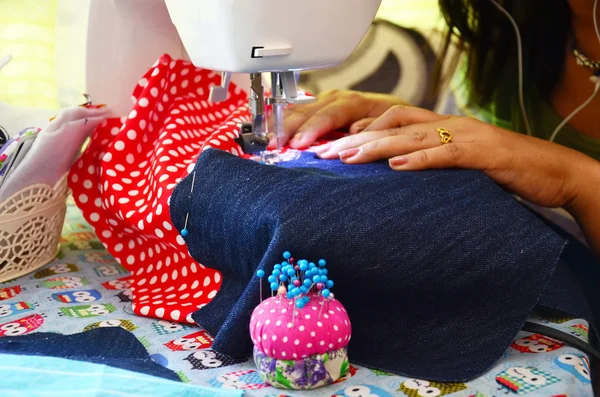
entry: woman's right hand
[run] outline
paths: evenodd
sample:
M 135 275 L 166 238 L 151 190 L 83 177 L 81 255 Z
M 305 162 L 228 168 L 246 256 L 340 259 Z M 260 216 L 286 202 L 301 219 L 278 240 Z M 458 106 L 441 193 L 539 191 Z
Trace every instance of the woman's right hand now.
M 380 116 L 394 105 L 407 105 L 407 103 L 391 95 L 334 90 L 321 93 L 317 97 L 317 101 L 313 103 L 304 105 L 293 105 L 286 108 L 284 114 L 284 128 L 285 136 L 282 144 L 289 143 L 292 148 L 299 149 L 307 148 L 324 135 L 343 129 L 349 129 L 350 134 L 355 134 L 365 129 L 372 121 Z M 276 148 L 276 139 L 271 139 L 270 148 Z

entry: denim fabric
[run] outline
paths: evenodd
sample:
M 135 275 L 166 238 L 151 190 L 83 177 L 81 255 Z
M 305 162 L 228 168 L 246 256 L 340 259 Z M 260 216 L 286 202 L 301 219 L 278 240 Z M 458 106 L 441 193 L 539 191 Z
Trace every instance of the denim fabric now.
M 242 397 L 243 392 L 239 390 L 228 390 L 205 387 L 166 380 L 160 378 L 96 364 L 53 357 L 45 357 L 20 355 L 0 354 L 0 373 L 2 377 L 0 383 L 0 396 L 5 397 L 39 397 L 52 395 L 62 397 L 66 396 L 89 397 L 194 397 Z
M 475 171 L 449 170 L 395 173 L 384 163 L 350 166 L 337 161 L 323 161 L 306 152 L 299 161 L 277 166 L 265 166 L 215 150 L 206 150 L 197 161 L 194 194 L 190 195 L 192 176 L 185 178 L 174 190 L 170 204 L 173 223 L 181 231 L 189 211 L 187 244 L 191 255 L 201 263 L 222 272 L 223 284 L 214 301 L 194 314 L 194 319 L 216 337 L 212 348 L 232 356 L 248 355 L 252 349 L 248 328 L 251 312 L 259 301 L 259 281 L 254 275 L 259 268 L 269 273 L 287 249 L 297 258 L 327 259 L 330 277 L 336 282 L 333 292 L 349 311 L 353 327 L 353 336 L 349 348 L 350 361 L 361 365 L 418 378 L 442 381 L 455 381 L 471 379 L 485 372 L 501 357 L 543 293 L 565 244 L 564 240 L 483 174 Z
M 155 376 L 175 381 L 180 381 L 179 377 L 173 372 L 152 361 L 145 347 L 129 332 L 119 327 L 107 327 L 94 329 L 83 333 L 68 335 L 63 335 L 51 333 L 37 333 L 21 336 L 0 338 L 0 354 L 28 355 L 56 357 L 105 365 Z

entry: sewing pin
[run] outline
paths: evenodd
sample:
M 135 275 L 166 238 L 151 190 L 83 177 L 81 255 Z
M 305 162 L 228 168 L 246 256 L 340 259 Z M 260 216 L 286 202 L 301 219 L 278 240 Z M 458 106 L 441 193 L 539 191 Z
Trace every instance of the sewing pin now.
M 292 327 L 296 326 L 295 325 L 296 311 L 296 299 L 294 296 L 293 307 L 292 323 Z
M 186 237 L 190 234 L 187 228 L 189 217 L 189 212 L 187 212 L 185 221 L 184 226 L 180 233 L 182 237 Z M 190 195 L 193 194 L 195 182 L 196 175 L 196 171 L 193 172 L 192 181 Z M 261 294 L 261 303 L 262 301 L 262 292 Z M 264 276 L 264 271 L 263 273 L 263 278 Z M 262 282 L 261 285 L 262 287 Z
M 257 273 L 256 273 L 260 280 L 260 302 L 264 301 L 263 300 L 263 289 L 262 285 L 263 283 L 263 279 L 265 275 L 265 272 L 262 270 L 258 270 Z M 186 221 L 187 223 L 187 220 Z
M 286 287 L 283 284 L 279 286 L 278 291 L 278 295 L 279 299 L 278 303 L 279 309 L 279 313 L 281 313 L 281 303 L 284 297 L 284 296 L 287 292 L 287 291 Z
M 321 318 L 321 316 L 324 304 L 324 300 L 322 299 L 321 298 L 320 303 L 321 307 L 319 311 L 318 320 L 322 319 Z

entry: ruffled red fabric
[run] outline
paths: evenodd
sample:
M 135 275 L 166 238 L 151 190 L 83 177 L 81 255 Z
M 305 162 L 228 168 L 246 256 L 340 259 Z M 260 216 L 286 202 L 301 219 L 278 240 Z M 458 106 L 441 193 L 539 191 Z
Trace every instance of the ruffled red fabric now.
M 239 124 L 250 120 L 247 93 L 231 84 L 226 101 L 214 104 L 207 101 L 210 87 L 220 83 L 220 75 L 214 72 L 196 68 L 189 61 L 175 60 L 164 54 L 140 80 L 133 91 L 133 107 L 128 117 L 107 119 L 94 131 L 90 144 L 71 169 L 69 182 L 75 201 L 105 247 L 133 275 L 128 279 L 132 292 L 132 309 L 137 315 L 194 324 L 191 314 L 211 301 L 217 293 L 222 282 L 220 273 L 195 261 L 189 254 L 183 238 L 178 234 L 170 219 L 169 200 L 175 185 L 192 171 L 201 152 L 209 148 L 224 150 L 241 157 L 248 157 L 234 139 L 238 137 Z M 340 134 L 332 134 L 327 139 L 339 138 Z
M 172 59 L 165 54 L 139 81 L 133 92 L 134 107 L 128 117 L 105 120 L 95 131 L 90 144 L 72 168 L 69 177 L 69 184 L 76 202 L 106 248 L 124 267 L 131 271 L 132 307 L 136 314 L 174 321 L 193 323 L 191 314 L 211 300 L 217 293 L 221 284 L 221 276 L 217 271 L 207 268 L 190 257 L 184 241 L 172 225 L 169 213 L 169 199 L 175 185 L 191 171 L 201 151 L 209 147 L 225 150 L 235 155 L 241 155 L 241 149 L 233 139 L 238 136 L 238 124 L 249 120 L 246 93 L 232 85 L 226 101 L 214 104 L 208 102 L 209 87 L 220 82 L 220 76 L 216 73 L 196 68 L 190 62 Z

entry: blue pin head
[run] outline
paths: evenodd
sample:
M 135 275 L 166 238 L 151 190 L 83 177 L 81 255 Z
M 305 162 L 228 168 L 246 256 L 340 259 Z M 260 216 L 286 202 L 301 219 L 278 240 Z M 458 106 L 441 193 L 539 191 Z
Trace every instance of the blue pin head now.
M 185 229 L 182 229 L 180 233 L 182 237 L 186 237 L 190 234 L 189 233 L 188 229 L 184 228 Z
M 291 258 L 291 253 L 289 251 L 285 251 L 283 254 L 283 258 L 287 260 L 287 259 Z
M 306 279 L 303 281 L 303 285 L 308 288 L 312 285 L 312 283 L 310 279 Z
M 287 273 L 288 276 L 292 276 L 296 274 L 296 271 L 292 268 L 288 268 Z
M 325 261 L 327 260 L 322 259 L 321 258 L 318 262 L 319 267 L 325 267 L 327 262 Z
M 268 278 L 269 283 L 273 283 L 277 281 L 277 280 L 276 276 L 272 275 L 271 274 Z
M 335 283 L 331 280 L 328 280 L 326 283 L 327 288 L 329 289 L 333 288 L 334 284 Z
M 262 270 L 258 270 L 256 273 L 257 277 L 262 278 L 265 276 L 265 272 Z
M 292 292 L 293 296 L 297 296 L 301 294 L 301 292 L 299 288 L 296 287 L 292 289 Z
M 324 275 L 320 276 L 320 282 L 322 283 L 326 283 L 328 281 L 328 277 Z
M 322 296 L 326 298 L 330 296 L 331 293 L 330 292 L 328 289 L 324 289 L 322 292 Z
M 309 268 L 311 268 L 311 269 L 316 267 L 316 264 L 312 262 L 310 263 L 309 264 Z
M 301 271 L 307 271 L 308 269 L 308 264 L 304 263 L 303 263 L 299 265 Z
M 274 270 L 272 274 L 277 277 L 277 276 L 281 275 L 281 271 L 276 269 L 277 270 Z
M 314 277 L 313 275 L 312 281 L 315 283 L 319 283 L 320 281 L 320 276 L 316 275 Z
M 305 303 L 304 300 L 297 300 L 295 304 L 298 309 L 301 309 L 305 307 Z
M 281 270 L 282 266 L 280 264 L 276 264 L 275 266 L 274 264 L 274 269 L 279 270 Z
M 286 295 L 286 296 L 288 299 L 292 299 L 294 296 L 292 292 L 290 291 L 288 291 Z
M 300 288 L 301 292 L 304 294 L 306 294 L 308 291 L 309 289 L 310 288 L 304 285 L 303 284 Z
M 298 264 L 299 265 L 300 265 L 304 264 L 308 266 L 308 261 L 304 259 L 303 259 L 299 261 Z
M 274 282 L 270 284 L 270 286 L 271 290 L 276 291 L 278 289 L 279 285 L 277 282 Z
M 284 274 L 280 275 L 282 276 L 279 276 L 280 281 L 284 282 L 287 281 L 288 278 L 289 277 Z

